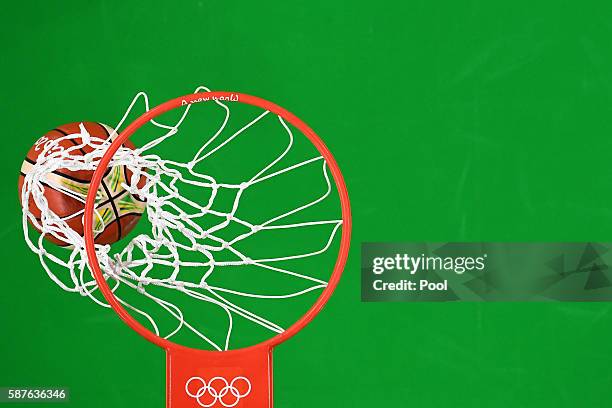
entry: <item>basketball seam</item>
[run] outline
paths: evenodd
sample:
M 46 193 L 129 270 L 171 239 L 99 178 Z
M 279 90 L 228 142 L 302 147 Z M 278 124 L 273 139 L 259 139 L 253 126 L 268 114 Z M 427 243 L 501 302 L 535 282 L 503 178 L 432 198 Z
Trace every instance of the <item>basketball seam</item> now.
M 47 184 L 43 182 L 40 183 L 48 188 L 57 192 L 62 194 L 62 192 Z M 126 213 L 122 216 L 118 218 L 120 219 L 127 215 L 142 216 L 142 214 L 136 213 Z M 59 244 L 61 243 L 54 243 L 61 247 L 67 247 L 73 245 L 69 243 Z M 107 204 L 111 200 L 108 200 L 100 204 L 95 207 L 96 209 L 101 207 Z M 62 216 L 61 218 L 74 217 L 76 213 L 72 213 L 67 215 Z M 97 240 L 98 238 L 104 231 L 102 231 L 94 235 L 94 240 Z M 37 221 L 41 222 L 42 218 L 38 217 L 34 217 Z M 22 173 L 19 173 L 23 176 L 26 176 Z
M 110 202 L 117 199 L 126 194 L 131 194 L 127 190 L 123 190 L 113 196 L 111 196 L 106 200 L 95 205 L 95 209 L 100 208 L 104 206 Z M 64 193 L 46 182 L 41 181 L 41 184 L 50 189 L 55 191 L 59 193 Z M 128 212 L 121 215 L 133 215 L 142 216 L 142 212 Z M 20 172 L 20 176 L 25 177 L 26 173 Z M 147 201 L 142 200 L 138 200 L 136 197 L 132 197 L 139 201 L 144 203 Z M 63 216 L 66 217 L 74 215 L 75 213 Z M 62 173 L 61 176 L 65 176 Z
M 66 139 L 74 145 L 76 146 L 80 145 L 72 138 L 70 139 Z M 60 129 L 57 128 L 53 130 L 60 132 L 65 136 L 69 136 L 68 135 L 67 133 Z M 84 156 L 87 154 L 83 148 L 79 148 L 79 149 Z
M 121 223 L 119 221 L 120 216 L 111 193 L 104 180 L 102 180 L 101 183 L 107 195 L 110 199 L 109 201 L 115 215 L 115 220 L 112 222 L 116 222 L 118 223 L 117 228 L 118 236 L 117 241 L 121 239 L 122 235 L 121 227 Z M 110 225 L 113 223 L 109 224 Z
M 63 173 L 58 170 L 54 170 L 52 173 L 66 178 L 70 180 L 78 182 L 87 184 L 91 182 L 91 180 L 85 180 Z M 25 161 L 35 166 L 36 162 L 26 157 Z M 24 176 L 26 175 L 22 173 Z
M 110 134 L 107 129 L 104 125 L 98 122 L 92 122 L 95 123 L 100 127 L 102 128 L 108 139 L 109 136 L 110 138 Z
M 40 183 L 47 188 L 48 188 L 56 192 L 61 194 L 66 195 L 63 191 L 59 190 L 51 185 L 43 181 L 40 182 Z M 72 217 L 76 213 L 72 213 L 67 215 L 61 216 L 61 218 Z M 22 172 L 19 173 L 23 177 L 27 176 Z M 67 196 L 70 198 L 74 200 L 79 201 L 73 197 Z M 34 217 L 37 219 L 39 218 Z M 103 203 L 106 204 L 106 203 L 107 202 Z

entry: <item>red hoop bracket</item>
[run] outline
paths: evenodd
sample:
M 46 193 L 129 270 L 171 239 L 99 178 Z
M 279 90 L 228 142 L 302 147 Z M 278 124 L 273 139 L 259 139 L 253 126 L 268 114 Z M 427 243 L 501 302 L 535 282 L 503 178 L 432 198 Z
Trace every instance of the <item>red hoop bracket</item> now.
M 287 340 L 307 325 L 324 306 L 335 290 L 347 260 L 350 245 L 351 225 L 351 215 L 349 198 L 343 176 L 332 154 L 319 137 L 307 124 L 285 109 L 273 103 L 257 97 L 241 93 L 220 91 L 191 94 L 168 101 L 149 110 L 125 128 L 107 149 L 92 177 L 84 211 L 84 237 L 89 266 L 103 296 L 123 321 L 147 340 L 165 349 L 167 353 L 167 407 L 180 408 L 207 406 L 214 407 L 242 407 L 271 408 L 273 404 L 272 393 L 272 348 Z M 216 100 L 233 103 L 238 102 L 260 107 L 279 116 L 298 129 L 309 139 L 326 161 L 336 185 L 340 199 L 343 222 L 339 252 L 328 284 L 317 300 L 306 313 L 285 331 L 259 344 L 240 349 L 224 351 L 213 351 L 193 349 L 172 342 L 157 335 L 146 328 L 127 312 L 114 295 L 103 275 L 95 249 L 93 226 L 95 199 L 105 171 L 119 147 L 143 125 L 163 113 L 182 106 Z

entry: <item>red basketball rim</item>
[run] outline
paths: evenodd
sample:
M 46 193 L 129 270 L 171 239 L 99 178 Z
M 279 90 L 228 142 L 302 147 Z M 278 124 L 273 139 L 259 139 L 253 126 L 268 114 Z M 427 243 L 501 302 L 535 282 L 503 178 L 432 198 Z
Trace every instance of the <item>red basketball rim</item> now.
M 168 101 L 149 110 L 125 128 L 111 144 L 101 159 L 97 168 L 93 174 L 84 209 L 84 236 L 89 265 L 100 290 L 107 301 L 124 322 L 146 339 L 169 351 L 196 353 L 204 353 L 214 357 L 242 355 L 261 349 L 270 349 L 290 338 L 309 323 L 326 303 L 337 286 L 346 262 L 349 250 L 351 230 L 351 215 L 348 194 L 344 180 L 337 163 L 331 153 L 317 134 L 299 118 L 280 106 L 258 97 L 235 92 L 215 91 L 187 95 Z M 163 113 L 184 105 L 216 100 L 244 103 L 262 108 L 280 116 L 303 133 L 323 156 L 331 172 L 339 194 L 343 221 L 340 248 L 333 272 L 327 286 L 317 300 L 306 313 L 285 331 L 261 343 L 244 348 L 224 351 L 215 351 L 194 349 L 172 342 L 157 335 L 146 328 L 127 312 L 114 295 L 103 276 L 95 249 L 94 240 L 93 222 L 95 199 L 105 170 L 119 147 L 127 140 L 143 125 Z

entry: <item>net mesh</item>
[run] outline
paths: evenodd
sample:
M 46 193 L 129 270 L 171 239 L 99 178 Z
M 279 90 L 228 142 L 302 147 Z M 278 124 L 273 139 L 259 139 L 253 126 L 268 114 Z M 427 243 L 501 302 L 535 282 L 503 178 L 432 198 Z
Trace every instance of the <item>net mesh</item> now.
M 275 117 L 277 131 L 284 133 L 284 144 L 277 154 L 254 173 L 246 176 L 239 182 L 229 182 L 198 170 L 200 164 L 223 152 L 231 144 L 264 118 L 275 114 L 263 111 L 227 136 L 227 129 L 231 114 L 229 104 L 219 100 L 211 101 L 221 110 L 223 119 L 212 135 L 208 136 L 189 160 L 183 161 L 165 159 L 155 152 L 159 146 L 178 135 L 193 106 L 185 106 L 174 123 L 167 124 L 155 119 L 149 123 L 163 134 L 132 150 L 122 146 L 112 159 L 111 166 L 127 166 L 132 176 L 122 186 L 135 197 L 146 202 L 145 216 L 148 221 L 145 231 L 138 231 L 121 245 L 96 245 L 100 266 L 118 300 L 134 315 L 147 322 L 156 334 L 169 339 L 184 329 L 194 334 L 214 350 L 227 350 L 230 346 L 235 319 L 240 318 L 266 329 L 271 335 L 283 332 L 285 327 L 262 314 L 249 309 L 241 299 L 289 299 L 324 290 L 328 282 L 315 274 L 285 267 L 286 261 L 315 257 L 329 251 L 339 234 L 342 223 L 340 217 L 292 222 L 296 214 L 304 213 L 326 201 L 335 191 L 324 158 L 320 155 L 293 162 L 286 160 L 295 142 L 294 130 L 279 116 Z M 92 137 L 82 125 L 80 133 L 53 140 L 39 140 L 42 152 L 25 177 L 21 197 L 24 235 L 29 248 L 36 254 L 49 277 L 63 290 L 86 296 L 101 306 L 109 307 L 97 292 L 97 284 L 88 266 L 84 238 L 66 223 L 72 217 L 83 217 L 82 211 L 61 218 L 52 211 L 45 195 L 45 188 L 53 188 L 84 203 L 87 194 L 74 191 L 55 181 L 52 176 L 57 169 L 80 170 L 94 170 L 111 141 Z M 316 180 L 318 193 L 309 198 L 262 221 L 251 220 L 237 214 L 244 196 L 255 186 L 305 167 L 315 167 L 319 176 Z M 314 228 L 325 231 L 314 248 L 280 256 L 255 256 L 238 246 L 264 231 Z M 246 291 L 239 288 L 211 283 L 212 277 L 227 270 L 241 267 L 256 268 L 271 274 L 280 274 L 302 282 L 298 289 Z M 181 302 L 162 297 L 154 288 L 162 288 L 212 306 L 223 312 L 226 324 L 222 340 L 207 335 L 207 330 L 186 317 L 182 309 Z M 143 297 L 161 308 L 173 323 L 170 327 L 159 327 L 158 318 L 135 302 L 133 294 Z M 115 129 L 120 130 L 139 102 L 149 111 L 148 96 L 142 92 L 135 96 Z M 57 250 L 44 238 L 50 235 L 68 244 L 66 249 Z M 83 143 L 66 148 L 61 145 L 62 140 L 75 138 L 80 137 Z M 229 197 L 229 205 L 217 206 L 219 196 Z M 39 218 L 34 215 L 30 206 L 31 199 L 41 213 Z M 196 200 L 184 191 L 200 190 Z M 81 154 L 85 146 L 92 147 L 91 153 Z M 197 87 L 196 92 L 209 91 L 204 87 Z M 122 295 L 127 288 L 132 294 Z M 30 222 L 37 231 L 28 227 Z

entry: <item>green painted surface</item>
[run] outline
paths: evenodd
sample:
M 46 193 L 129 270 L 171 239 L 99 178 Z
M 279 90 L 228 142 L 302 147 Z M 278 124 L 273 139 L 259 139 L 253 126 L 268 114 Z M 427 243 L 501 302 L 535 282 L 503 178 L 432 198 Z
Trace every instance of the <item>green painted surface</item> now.
M 355 221 L 353 251 L 337 294 L 311 326 L 275 351 L 275 394 L 277 407 L 347 406 L 484 407 L 606 407 L 610 405 L 612 315 L 610 303 L 470 303 L 368 304 L 360 302 L 359 242 L 371 241 L 609 241 L 612 221 L 610 173 L 612 84 L 612 8 L 606 3 L 515 2 L 505 5 L 485 1 L 448 5 L 419 2 L 346 2 L 252 3 L 194 2 L 190 4 L 151 1 L 137 5 L 124 2 L 4 3 L 0 31 L 3 45 L 1 118 L 4 125 L 2 175 L 4 225 L 0 230 L 4 266 L 0 304 L 0 385 L 59 385 L 71 387 L 71 407 L 162 406 L 164 399 L 164 353 L 132 332 L 112 313 L 76 296 L 67 295 L 51 282 L 23 243 L 16 189 L 17 171 L 30 144 L 50 127 L 78 120 L 114 121 L 136 91 L 147 90 L 156 103 L 187 92 L 202 82 L 215 89 L 239 90 L 275 101 L 302 117 L 323 137 L 341 165 L 350 189 Z

